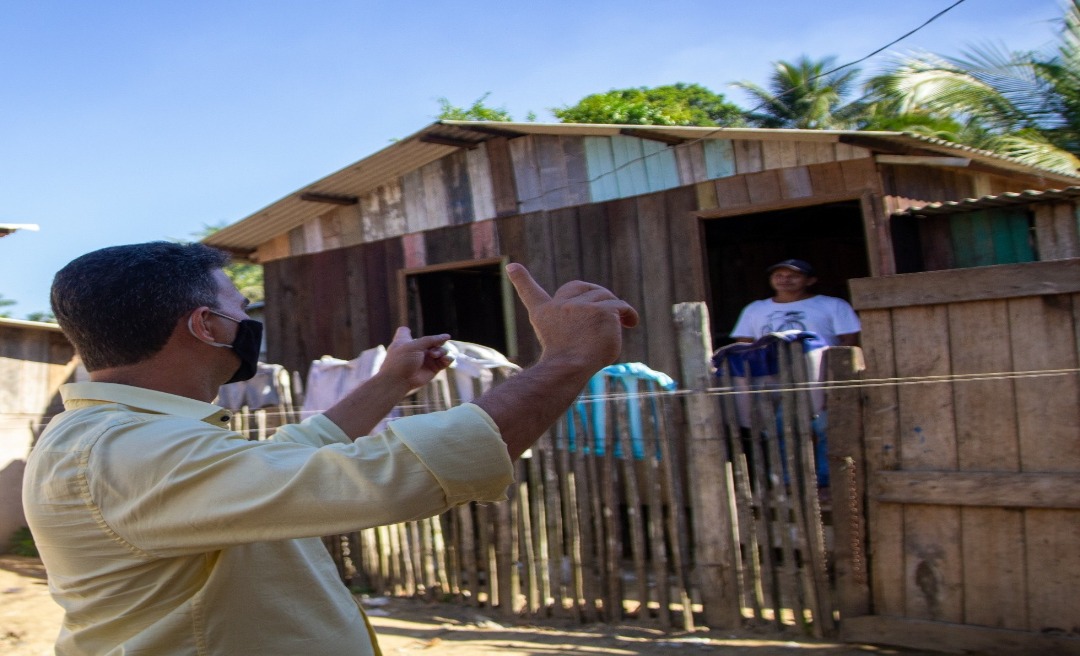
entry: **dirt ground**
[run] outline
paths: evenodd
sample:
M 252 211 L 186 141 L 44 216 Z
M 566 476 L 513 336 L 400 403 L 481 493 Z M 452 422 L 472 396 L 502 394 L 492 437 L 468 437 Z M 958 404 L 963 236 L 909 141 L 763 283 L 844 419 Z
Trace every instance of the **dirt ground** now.
M 507 623 L 478 609 L 443 603 L 429 603 L 417 600 L 380 598 L 368 600 L 365 605 L 380 637 L 380 644 L 386 656 L 410 654 L 457 656 L 555 656 L 563 654 L 686 656 L 719 652 L 736 656 L 798 655 L 803 656 L 865 656 L 869 654 L 903 654 L 907 656 L 932 656 L 928 653 L 864 645 L 844 645 L 800 639 L 796 634 L 781 636 L 745 630 L 738 632 L 703 631 L 666 633 L 634 626 L 587 625 L 558 623 L 542 626 L 523 623 Z M 48 595 L 44 569 L 37 559 L 0 554 L 0 652 L 12 656 L 40 656 L 52 653 L 52 644 L 61 620 L 61 611 Z

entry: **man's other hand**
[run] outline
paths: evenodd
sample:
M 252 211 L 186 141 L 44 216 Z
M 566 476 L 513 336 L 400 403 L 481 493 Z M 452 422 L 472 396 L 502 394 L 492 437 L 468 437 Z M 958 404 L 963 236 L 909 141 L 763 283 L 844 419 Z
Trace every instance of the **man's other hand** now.
M 430 382 L 437 373 L 450 366 L 453 361 L 443 346 L 451 337 L 447 334 L 419 337 L 414 339 L 409 328 L 401 325 L 397 330 L 387 350 L 386 357 L 378 373 L 386 377 L 403 382 L 411 389 L 416 389 Z

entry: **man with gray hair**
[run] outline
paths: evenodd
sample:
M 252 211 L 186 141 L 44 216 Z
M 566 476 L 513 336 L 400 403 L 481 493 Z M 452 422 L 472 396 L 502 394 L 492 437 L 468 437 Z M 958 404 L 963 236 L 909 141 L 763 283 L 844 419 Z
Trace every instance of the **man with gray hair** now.
M 622 328 L 637 324 L 637 312 L 604 288 L 576 280 L 548 295 L 519 263 L 505 270 L 526 309 L 543 351 L 537 363 L 473 401 L 443 412 L 400 418 L 376 435 L 367 435 L 399 400 L 451 364 L 443 347 L 449 334 L 414 338 L 405 327 L 397 329 L 381 371 L 333 407 L 298 424 L 282 426 L 270 440 L 253 442 L 228 429 L 229 412 L 211 403 L 223 383 L 249 378 L 255 371 L 263 327 L 246 315 L 247 301 L 223 272 L 228 257 L 204 245 L 157 242 L 100 249 L 76 259 L 55 275 L 52 291 L 54 313 L 88 369 L 91 381 L 62 387 L 65 411 L 51 422 L 28 457 L 22 496 L 27 519 L 49 576 L 51 594 L 65 611 L 56 654 L 378 654 L 376 639 L 358 603 L 341 582 L 320 537 L 430 516 L 469 501 L 499 501 L 512 481 L 512 464 L 569 406 L 594 372 L 619 357 Z

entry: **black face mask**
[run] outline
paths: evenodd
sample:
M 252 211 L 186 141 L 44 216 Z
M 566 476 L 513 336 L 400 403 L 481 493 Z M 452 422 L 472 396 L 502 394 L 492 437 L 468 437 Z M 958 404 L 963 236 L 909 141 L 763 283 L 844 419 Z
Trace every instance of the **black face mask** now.
M 263 325 L 260 321 L 249 319 L 239 320 L 216 311 L 210 310 L 215 315 L 237 322 L 238 326 L 235 338 L 231 345 L 210 342 L 211 345 L 228 348 L 232 348 L 240 360 L 240 365 L 226 384 L 245 381 L 250 379 L 256 374 L 261 348 Z
M 227 383 L 241 382 L 251 379 L 256 373 L 260 355 L 263 326 L 261 322 L 249 319 L 239 321 L 236 336 L 231 346 L 242 363 Z

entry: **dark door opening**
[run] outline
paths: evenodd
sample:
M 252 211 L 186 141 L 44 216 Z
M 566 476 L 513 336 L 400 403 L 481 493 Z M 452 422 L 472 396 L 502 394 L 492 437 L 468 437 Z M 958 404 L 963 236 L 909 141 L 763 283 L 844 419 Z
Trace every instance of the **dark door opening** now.
M 704 226 L 710 293 L 710 313 L 714 346 L 718 347 L 730 343 L 729 332 L 734 326 L 743 307 L 751 301 L 772 296 L 766 269 L 780 260 L 791 258 L 805 259 L 815 267 L 819 281 L 813 289 L 818 293 L 850 300 L 847 283 L 849 279 L 869 276 L 869 270 L 863 221 L 859 201 L 841 202 L 705 220 Z
M 408 323 L 414 335 L 448 333 L 455 340 L 471 342 L 489 347 L 508 355 L 507 323 L 505 318 L 504 285 L 500 264 L 468 264 L 460 267 L 407 274 L 408 312 Z

